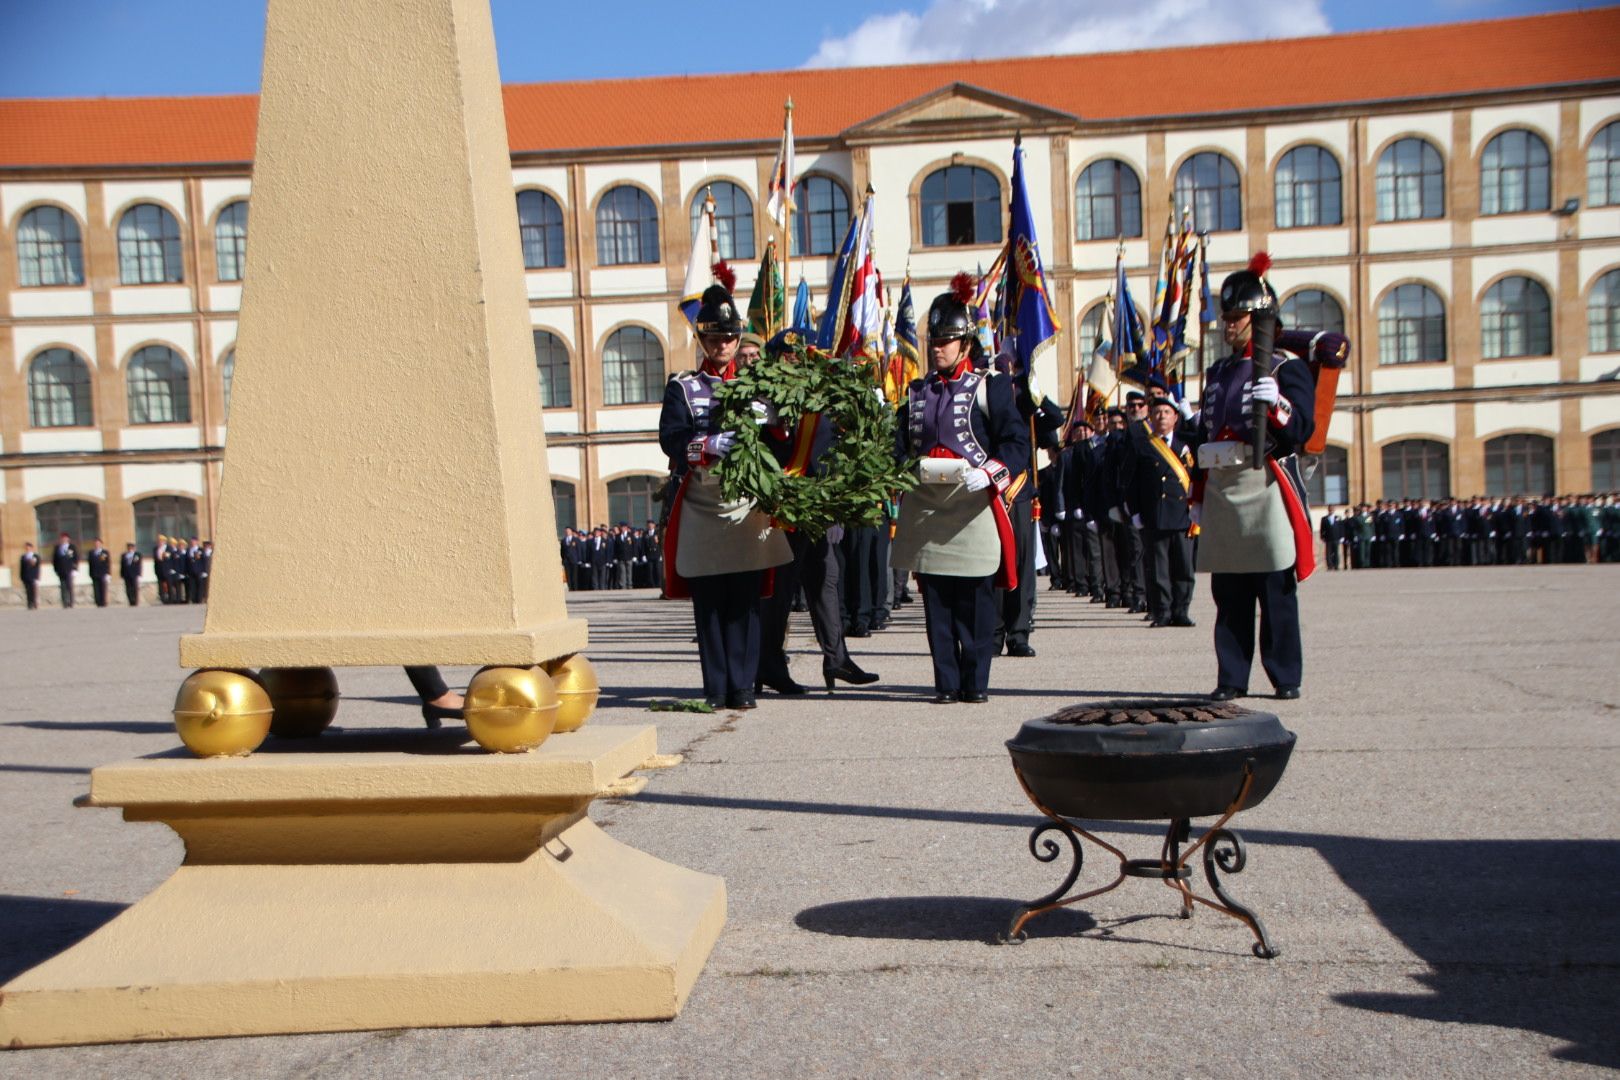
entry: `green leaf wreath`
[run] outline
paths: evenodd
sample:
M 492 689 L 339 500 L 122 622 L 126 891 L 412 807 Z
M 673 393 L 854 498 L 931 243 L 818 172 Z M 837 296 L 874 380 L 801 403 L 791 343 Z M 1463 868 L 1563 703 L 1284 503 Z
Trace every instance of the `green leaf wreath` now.
M 915 484 L 915 461 L 900 461 L 894 453 L 896 413 L 876 390 L 870 368 L 833 358 L 792 334 L 785 348 L 774 349 L 721 386 L 716 398 L 721 430 L 735 431 L 737 444 L 715 468 L 726 500 L 749 499 L 782 526 L 819 539 L 831 526 L 875 526 L 882 523 L 885 502 Z M 818 464 L 823 475 L 787 476 L 768 444 L 752 403 L 763 400 L 775 406 L 779 424 L 793 432 L 804 414 L 819 413 L 823 424 L 831 424 L 838 435 Z

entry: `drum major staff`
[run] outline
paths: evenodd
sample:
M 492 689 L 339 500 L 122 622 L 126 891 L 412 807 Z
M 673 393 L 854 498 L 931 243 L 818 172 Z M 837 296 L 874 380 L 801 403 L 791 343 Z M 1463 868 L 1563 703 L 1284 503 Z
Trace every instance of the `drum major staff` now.
M 968 305 L 973 285 L 970 276 L 958 273 L 950 291 L 933 300 L 927 322 L 929 374 L 911 384 L 897 420 L 897 450 L 903 457 L 920 456 L 920 483 L 904 495 L 892 549 L 893 565 L 917 572 L 935 681 L 935 703 L 986 702 L 997 617 L 992 588 L 1016 586 L 1017 567 L 1013 534 L 1002 495 L 1013 478 L 1008 464 L 1029 461 L 1028 428 L 1018 413 L 1011 379 L 988 372 L 975 332 L 975 321 Z

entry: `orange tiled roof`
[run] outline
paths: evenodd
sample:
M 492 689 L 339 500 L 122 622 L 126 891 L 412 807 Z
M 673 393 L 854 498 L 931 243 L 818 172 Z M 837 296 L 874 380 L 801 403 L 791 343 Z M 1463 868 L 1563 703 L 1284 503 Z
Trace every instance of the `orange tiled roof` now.
M 1620 80 L 1620 6 L 1597 10 L 1269 42 L 1237 43 L 1150 51 L 899 66 L 514 85 L 504 88 L 508 127 L 513 152 L 774 140 L 779 135 L 783 99 L 795 99 L 795 131 L 801 139 L 830 136 L 956 81 L 1093 120 L 1115 120 L 1408 99 L 1551 85 Z M 249 162 L 253 152 L 256 96 L 0 101 L 0 168 L 18 167 Z

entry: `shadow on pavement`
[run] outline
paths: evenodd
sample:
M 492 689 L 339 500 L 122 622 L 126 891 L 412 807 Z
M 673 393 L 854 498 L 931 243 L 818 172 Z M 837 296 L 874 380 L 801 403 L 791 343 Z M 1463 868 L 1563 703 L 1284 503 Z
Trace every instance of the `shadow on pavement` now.
M 804 909 L 793 920 L 802 929 L 823 934 L 844 937 L 993 943 L 995 935 L 1007 926 L 1014 912 L 1026 902 L 1021 900 L 966 896 L 918 896 L 877 898 L 839 902 Z M 1097 922 L 1084 912 L 1060 909 L 1030 923 L 1027 930 L 1029 938 L 1070 936 L 1095 928 Z
M 119 733 L 146 734 L 173 733 L 175 729 L 173 721 L 109 721 L 103 722 L 55 721 L 40 720 L 36 721 L 8 721 L 4 726 L 53 731 L 103 731 Z
M 126 909 L 124 904 L 63 898 L 32 897 L 0 894 L 0 984 L 8 982 L 16 976 L 76 944 Z

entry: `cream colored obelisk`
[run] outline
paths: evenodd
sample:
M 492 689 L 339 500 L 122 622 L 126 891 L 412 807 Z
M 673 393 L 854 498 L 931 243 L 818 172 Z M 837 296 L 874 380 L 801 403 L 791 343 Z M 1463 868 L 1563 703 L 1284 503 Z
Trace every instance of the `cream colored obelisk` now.
M 270 0 L 251 202 L 251 227 L 210 603 L 203 631 L 180 642 L 183 667 L 463 664 L 531 665 L 583 649 L 586 624 L 566 617 L 500 81 L 487 0 Z

